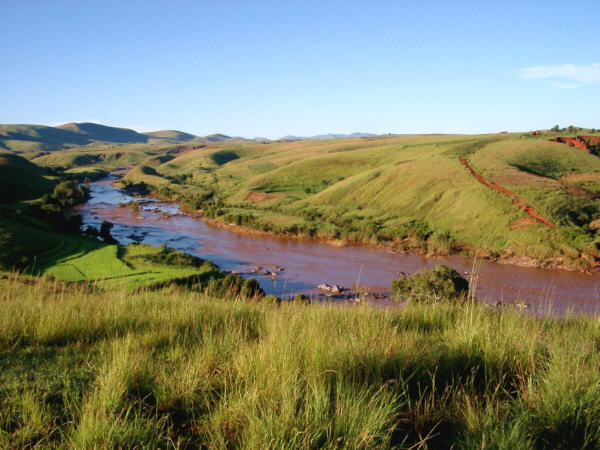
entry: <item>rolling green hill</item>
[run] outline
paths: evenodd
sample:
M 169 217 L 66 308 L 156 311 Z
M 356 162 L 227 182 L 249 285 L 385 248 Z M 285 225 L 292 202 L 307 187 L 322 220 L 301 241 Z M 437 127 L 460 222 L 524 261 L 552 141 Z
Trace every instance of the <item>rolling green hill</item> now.
M 148 137 L 133 130 L 125 128 L 112 127 L 94 123 L 69 123 L 57 127 L 58 129 L 69 130 L 79 135 L 87 137 L 91 141 L 118 143 L 144 143 L 148 141 Z
M 93 124 L 68 124 L 53 130 L 88 139 L 90 144 L 48 152 L 34 152 L 24 155 L 38 165 L 82 173 L 123 168 L 132 169 L 123 180 L 129 184 L 144 182 L 164 196 L 178 200 L 185 206 L 221 221 L 255 228 L 264 232 L 306 236 L 390 246 L 399 250 L 419 250 L 436 255 L 464 251 L 531 265 L 596 267 L 600 256 L 600 238 L 596 233 L 600 217 L 600 158 L 595 154 L 553 140 L 551 134 L 435 135 L 392 135 L 334 139 L 260 142 L 233 138 L 219 134 L 200 137 L 172 130 L 141 134 L 134 131 Z M 4 126 L 5 134 L 41 140 L 43 132 L 58 140 L 46 127 L 10 131 Z
M 78 133 L 71 130 L 39 125 L 0 125 L 0 148 L 16 152 L 36 151 L 54 148 L 62 148 L 86 145 L 92 142 L 89 137 Z
M 50 191 L 55 183 L 44 176 L 41 168 L 23 158 L 16 155 L 6 154 L 0 154 L 0 203 L 5 203 L 36 198 Z
M 131 129 L 108 126 L 94 123 L 69 123 L 55 127 L 36 125 L 0 125 L 0 153 L 8 153 L 21 154 L 30 159 L 43 156 L 48 152 L 76 148 L 83 150 L 93 149 L 95 152 L 100 147 L 111 148 L 126 145 L 148 145 L 148 148 L 182 145 L 198 146 L 229 141 L 244 141 L 240 138 L 233 138 L 220 134 L 213 134 L 201 137 L 175 130 L 165 130 L 141 134 Z
M 519 134 L 499 134 L 478 136 L 452 135 L 406 136 L 385 136 L 332 140 L 310 140 L 290 142 L 226 142 L 182 153 L 162 164 L 153 164 L 153 172 L 133 170 L 125 177 L 130 184 L 141 180 L 195 210 L 204 209 L 206 214 L 224 222 L 245 225 L 271 233 L 296 234 L 390 246 L 400 249 L 420 249 L 430 253 L 465 251 L 532 265 L 569 266 L 585 260 L 587 267 L 596 266 L 600 245 L 593 222 L 600 217 L 600 159 L 595 155 L 550 140 L 548 136 L 534 136 Z M 576 175 L 580 181 L 567 181 Z M 519 260 L 523 255 L 533 259 Z
M 188 142 L 198 138 L 197 136 L 179 131 L 175 130 L 164 130 L 160 131 L 143 133 L 150 138 L 159 139 L 165 139 L 178 141 L 183 142 Z

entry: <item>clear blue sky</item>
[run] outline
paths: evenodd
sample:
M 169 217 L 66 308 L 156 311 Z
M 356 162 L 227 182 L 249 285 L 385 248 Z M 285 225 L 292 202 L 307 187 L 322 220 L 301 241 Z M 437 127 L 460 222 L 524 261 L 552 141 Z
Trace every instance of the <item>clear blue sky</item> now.
M 348 133 L 356 131 L 380 133 L 517 131 L 571 124 L 600 128 L 600 1 L 555 2 L 512 1 L 361 1 L 237 1 L 55 1 L 1 0 L 0 5 L 0 123 L 56 124 L 73 121 L 96 121 L 108 125 L 134 127 L 139 130 L 176 129 L 202 135 L 218 132 L 236 136 L 276 138 L 286 134 L 311 135 L 329 132 Z

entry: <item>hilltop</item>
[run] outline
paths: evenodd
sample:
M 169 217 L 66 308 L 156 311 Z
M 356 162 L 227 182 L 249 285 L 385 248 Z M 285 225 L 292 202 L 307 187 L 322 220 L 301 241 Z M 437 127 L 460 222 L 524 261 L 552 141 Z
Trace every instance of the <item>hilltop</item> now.
M 21 154 L 35 154 L 39 157 L 41 152 L 62 150 L 79 147 L 84 148 L 113 144 L 121 146 L 128 144 L 145 144 L 157 146 L 180 144 L 198 144 L 239 140 L 222 134 L 213 134 L 201 137 L 175 130 L 166 130 L 144 133 L 139 133 L 131 129 L 103 125 L 89 122 L 83 123 L 69 123 L 55 127 L 40 125 L 17 124 L 13 125 L 0 125 L 0 151 Z
M 18 156 L 9 154 L 0 154 L 0 203 L 37 198 L 50 190 L 54 183 L 46 177 L 43 170 L 38 166 Z
M 86 145 L 91 142 L 87 136 L 79 134 L 70 130 L 40 125 L 0 125 L 0 148 L 10 151 L 17 152 L 43 150 L 51 148 L 63 148 Z
M 71 131 L 79 135 L 86 136 L 90 141 L 117 143 L 145 143 L 148 141 L 148 137 L 133 130 L 125 128 L 112 127 L 94 123 L 70 123 L 62 125 L 57 128 Z
M 287 135 L 280 138 L 279 140 L 309 140 L 332 139 L 337 139 L 359 137 L 372 137 L 377 136 L 376 134 L 355 132 L 357 133 L 345 134 L 340 134 L 330 133 L 321 135 L 317 135 L 308 137 L 304 136 Z M 256 138 L 254 139 L 258 140 L 261 138 Z
M 163 130 L 161 131 L 143 133 L 147 136 L 151 138 L 162 139 L 166 139 L 184 142 L 188 142 L 199 138 L 193 134 L 185 133 L 180 131 L 174 130 Z

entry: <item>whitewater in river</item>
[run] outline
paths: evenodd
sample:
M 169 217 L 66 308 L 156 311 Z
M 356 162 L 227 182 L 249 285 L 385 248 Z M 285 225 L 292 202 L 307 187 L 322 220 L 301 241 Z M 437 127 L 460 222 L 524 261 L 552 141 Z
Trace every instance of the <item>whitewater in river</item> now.
M 84 228 L 90 225 L 98 228 L 103 219 L 115 224 L 110 233 L 122 244 L 138 242 L 154 245 L 165 245 L 213 262 L 226 271 L 233 271 L 256 278 L 266 293 L 286 297 L 299 293 L 316 294 L 318 284 L 335 284 L 348 288 L 358 283 L 372 292 L 388 292 L 391 281 L 405 274 L 412 274 L 424 268 L 431 268 L 438 264 L 446 264 L 456 269 L 468 279 L 473 266 L 473 261 L 457 254 L 447 257 L 426 257 L 421 255 L 392 252 L 388 250 L 360 245 L 333 246 L 321 241 L 258 235 L 211 225 L 201 219 L 183 215 L 176 203 L 166 203 L 153 198 L 135 197 L 111 184 L 117 178 L 113 176 L 90 184 L 91 199 L 75 209 L 83 216 Z M 533 311 L 550 306 L 558 312 L 569 310 L 593 312 L 598 310 L 600 291 L 600 275 L 549 269 L 528 268 L 482 260 L 477 263 L 476 295 L 479 299 L 491 303 L 499 301 L 509 304 L 526 303 Z M 274 266 L 285 270 L 277 271 L 277 278 L 250 272 L 256 267 L 262 267 L 270 273 Z M 139 201 L 139 216 L 129 207 L 118 205 Z

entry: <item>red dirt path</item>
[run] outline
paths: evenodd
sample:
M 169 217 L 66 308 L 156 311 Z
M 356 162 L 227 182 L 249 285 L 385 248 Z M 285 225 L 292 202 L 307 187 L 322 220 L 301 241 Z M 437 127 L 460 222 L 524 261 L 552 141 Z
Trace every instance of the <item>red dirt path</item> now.
M 473 168 L 465 157 L 460 157 L 461 162 L 472 174 L 479 182 L 489 188 L 509 196 L 513 200 L 513 204 L 523 210 L 530 216 L 540 222 L 552 228 L 556 226 L 548 219 L 538 212 L 522 198 L 516 194 L 491 181 L 487 180 Z

